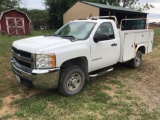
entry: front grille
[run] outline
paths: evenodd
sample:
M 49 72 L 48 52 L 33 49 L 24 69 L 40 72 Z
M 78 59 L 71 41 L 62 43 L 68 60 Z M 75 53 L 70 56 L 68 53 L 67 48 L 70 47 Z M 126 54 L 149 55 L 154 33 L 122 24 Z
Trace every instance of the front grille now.
M 31 64 L 23 61 L 21 60 L 16 59 L 18 58 L 14 58 L 19 64 L 23 66 L 28 68 L 32 68 Z
M 15 63 L 16 67 L 17 67 L 22 70 L 27 71 L 25 72 L 30 72 L 34 67 L 34 62 L 32 54 L 28 52 L 22 51 L 18 49 L 17 49 L 14 47 L 12 47 L 13 59 L 17 62 Z
M 15 47 L 12 47 L 12 49 L 17 55 L 27 58 L 31 58 L 31 53 L 30 53 L 16 49 Z

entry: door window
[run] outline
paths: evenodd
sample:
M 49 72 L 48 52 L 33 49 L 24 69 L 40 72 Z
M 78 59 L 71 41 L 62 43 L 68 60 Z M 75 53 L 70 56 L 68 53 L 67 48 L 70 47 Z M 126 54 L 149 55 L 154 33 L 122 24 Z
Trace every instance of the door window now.
M 95 34 L 95 35 L 99 34 L 97 35 L 107 35 L 108 36 L 106 40 L 110 40 L 115 38 L 113 27 L 111 23 L 109 22 L 104 22 L 106 23 L 102 23 L 97 30 Z

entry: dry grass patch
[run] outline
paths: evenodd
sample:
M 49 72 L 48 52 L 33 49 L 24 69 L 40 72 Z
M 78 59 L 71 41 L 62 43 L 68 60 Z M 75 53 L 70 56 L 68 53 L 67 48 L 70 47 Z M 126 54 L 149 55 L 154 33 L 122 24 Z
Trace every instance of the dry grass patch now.
M 11 106 L 12 101 L 19 99 L 21 97 L 18 95 L 7 95 L 9 96 L 4 97 L 2 101 L 2 108 L 0 110 L 0 117 L 4 116 L 2 115 L 10 114 L 10 115 L 14 114 L 15 110 L 16 111 L 15 107 L 16 108 L 15 106 Z
M 107 87 L 112 88 L 110 90 L 106 89 L 104 89 L 101 91 L 107 94 L 113 98 L 115 95 L 115 91 L 117 91 L 117 85 L 111 84 L 106 84 Z
M 151 110 L 156 109 L 160 110 L 160 94 L 159 96 L 160 90 L 160 62 L 159 49 L 160 47 L 156 48 L 158 49 L 154 49 L 152 53 L 144 57 L 142 66 L 138 69 L 137 68 L 136 74 L 139 76 L 140 80 L 138 81 L 134 81 L 129 78 L 124 80 L 123 80 L 125 84 L 130 86 L 132 88 L 132 92 L 137 96 L 140 96 L 147 105 L 149 105 L 150 109 Z

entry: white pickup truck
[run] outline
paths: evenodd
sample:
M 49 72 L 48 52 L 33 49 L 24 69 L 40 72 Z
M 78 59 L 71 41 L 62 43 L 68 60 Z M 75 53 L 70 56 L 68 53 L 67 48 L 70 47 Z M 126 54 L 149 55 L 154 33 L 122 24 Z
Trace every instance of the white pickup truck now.
M 66 96 L 73 95 L 81 91 L 86 81 L 88 81 L 90 77 L 95 77 L 113 70 L 112 65 L 118 63 L 129 62 L 131 67 L 136 68 L 140 66 L 142 62 L 142 54 L 147 54 L 152 52 L 152 48 L 154 32 L 155 31 L 147 29 L 131 30 L 124 30 L 118 29 L 114 21 L 107 19 L 89 19 L 85 20 L 78 20 L 72 21 L 66 24 L 58 30 L 54 35 L 48 36 L 41 36 L 22 39 L 17 41 L 13 42 L 12 49 L 13 56 L 11 60 L 12 65 L 12 69 L 17 79 L 21 83 L 29 83 L 36 87 L 45 88 L 58 88 L 61 93 Z

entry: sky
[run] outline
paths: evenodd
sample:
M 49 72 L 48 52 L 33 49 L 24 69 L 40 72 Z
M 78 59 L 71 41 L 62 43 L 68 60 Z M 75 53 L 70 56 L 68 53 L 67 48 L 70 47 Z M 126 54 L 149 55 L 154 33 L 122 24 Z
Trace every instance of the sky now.
M 141 4 L 142 3 L 143 4 L 147 3 L 152 4 L 155 8 L 150 9 L 150 10 L 144 12 L 150 13 L 148 15 L 148 17 L 150 22 L 160 22 L 160 0 L 139 0 Z
M 149 21 L 150 22 L 160 22 L 160 0 L 140 0 L 138 1 L 142 4 L 148 3 L 154 5 L 155 8 L 153 8 L 147 11 L 143 11 L 149 13 L 148 15 Z M 29 9 L 45 9 L 45 7 L 43 3 L 44 3 L 44 0 L 23 0 L 23 4 L 21 4 L 21 7 L 25 7 Z
M 30 9 L 45 9 L 45 7 L 43 3 L 44 3 L 44 0 L 22 0 L 22 4 L 19 6 L 24 7 Z

